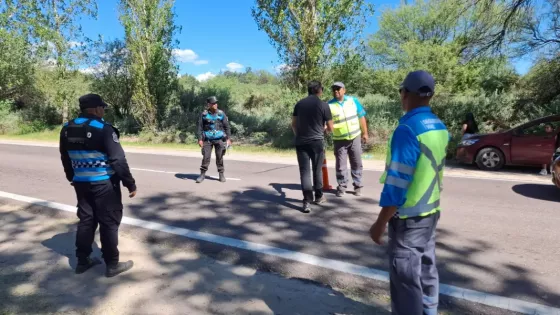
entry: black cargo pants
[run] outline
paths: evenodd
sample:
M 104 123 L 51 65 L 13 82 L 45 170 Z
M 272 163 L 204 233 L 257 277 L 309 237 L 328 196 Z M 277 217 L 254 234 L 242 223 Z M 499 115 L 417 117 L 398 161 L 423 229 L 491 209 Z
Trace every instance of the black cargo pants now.
M 203 173 L 207 171 L 210 164 L 211 158 L 212 150 L 214 147 L 216 158 L 216 163 L 219 174 L 224 172 L 224 167 L 223 158 L 226 152 L 226 142 L 221 139 L 218 140 L 205 140 L 203 144 L 202 151 L 203 159 L 202 164 L 200 169 Z
M 74 187 L 76 192 L 78 203 L 78 208 L 77 215 L 79 220 L 76 238 L 76 255 L 79 262 L 83 262 L 91 254 L 94 237 L 98 224 L 100 231 L 101 249 L 106 265 L 114 265 L 119 262 L 118 239 L 118 231 L 123 215 L 123 211 L 122 197 L 120 187 L 120 182 L 115 180 L 107 180 L 90 183 L 81 183 L 75 182 Z

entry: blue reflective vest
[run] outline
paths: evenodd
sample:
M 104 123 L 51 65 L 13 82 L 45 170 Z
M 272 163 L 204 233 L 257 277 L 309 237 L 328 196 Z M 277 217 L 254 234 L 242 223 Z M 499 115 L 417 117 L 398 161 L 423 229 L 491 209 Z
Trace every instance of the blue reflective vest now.
M 116 173 L 108 163 L 108 155 L 104 152 L 103 137 L 103 129 L 106 123 L 102 120 L 79 117 L 65 124 L 63 134 L 65 138 L 67 151 L 74 171 L 73 182 L 93 182 L 107 180 Z
M 223 125 L 223 121 L 225 116 L 224 111 L 218 110 L 216 114 L 212 114 L 208 111 L 204 111 L 202 114 L 203 131 L 205 140 L 220 140 L 224 138 L 225 134 Z

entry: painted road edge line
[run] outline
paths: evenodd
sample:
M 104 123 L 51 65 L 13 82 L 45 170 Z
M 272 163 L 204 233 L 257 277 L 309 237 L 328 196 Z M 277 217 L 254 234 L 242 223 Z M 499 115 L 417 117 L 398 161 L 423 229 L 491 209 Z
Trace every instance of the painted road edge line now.
M 236 239 L 162 224 L 123 216 L 122 223 L 142 228 L 164 232 L 189 238 L 223 245 L 269 255 L 350 274 L 385 282 L 389 282 L 389 274 L 384 271 L 353 264 L 280 248 Z M 521 313 L 535 315 L 560 315 L 560 309 L 530 302 L 499 296 L 477 291 L 444 284 L 440 284 L 440 294 L 456 298 Z M 26 196 L 0 191 L 0 197 L 69 212 L 75 213 L 77 207 Z
M 174 174 L 181 174 L 181 172 L 168 171 L 158 170 L 147 169 L 139 168 L 130 168 L 131 170 L 142 171 L 159 173 Z M 206 177 L 214 179 L 219 179 L 219 177 L 217 176 L 210 175 L 206 175 Z M 232 178 L 226 177 L 227 180 L 239 181 L 242 179 L 236 178 Z

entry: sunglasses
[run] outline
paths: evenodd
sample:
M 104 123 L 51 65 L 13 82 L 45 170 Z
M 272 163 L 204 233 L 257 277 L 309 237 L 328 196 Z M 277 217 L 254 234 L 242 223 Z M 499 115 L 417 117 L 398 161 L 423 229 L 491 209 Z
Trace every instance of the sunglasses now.
M 332 87 L 332 91 L 337 91 L 341 90 L 341 87 Z

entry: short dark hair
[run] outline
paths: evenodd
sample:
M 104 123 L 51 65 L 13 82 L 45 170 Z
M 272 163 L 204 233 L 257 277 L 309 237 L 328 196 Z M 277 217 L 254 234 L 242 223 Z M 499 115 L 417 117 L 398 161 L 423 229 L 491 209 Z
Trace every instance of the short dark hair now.
M 321 83 L 318 81 L 310 81 L 308 84 L 308 93 L 311 94 L 315 95 L 320 93 L 321 92 L 323 88 Z

